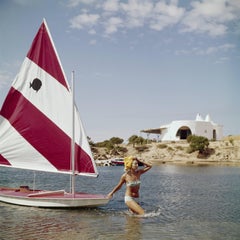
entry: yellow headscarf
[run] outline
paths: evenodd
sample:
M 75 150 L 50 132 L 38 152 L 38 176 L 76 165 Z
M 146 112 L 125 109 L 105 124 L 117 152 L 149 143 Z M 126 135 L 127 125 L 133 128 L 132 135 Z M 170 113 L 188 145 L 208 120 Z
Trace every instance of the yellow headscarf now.
M 134 157 L 132 156 L 128 156 L 130 157 L 125 157 L 124 160 L 124 167 L 125 171 L 129 171 L 132 167 L 132 163 L 134 159 Z

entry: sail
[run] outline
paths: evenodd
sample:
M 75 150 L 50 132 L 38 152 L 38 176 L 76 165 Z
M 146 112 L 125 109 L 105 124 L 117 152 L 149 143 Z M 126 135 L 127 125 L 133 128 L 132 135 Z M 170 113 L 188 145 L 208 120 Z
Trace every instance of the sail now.
M 71 173 L 71 153 L 72 123 L 72 92 L 67 81 L 56 50 L 45 20 L 43 20 L 19 72 L 14 81 L 3 104 L 0 114 L 0 165 L 18 168 L 44 171 L 55 172 Z M 98 174 L 81 120 L 75 104 L 75 144 L 74 148 L 75 156 L 75 174 L 93 176 L 97 176 Z

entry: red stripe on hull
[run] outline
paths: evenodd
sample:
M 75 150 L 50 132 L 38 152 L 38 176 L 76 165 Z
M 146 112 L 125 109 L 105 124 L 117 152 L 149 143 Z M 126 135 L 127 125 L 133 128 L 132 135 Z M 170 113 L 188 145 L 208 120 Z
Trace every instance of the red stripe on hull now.
M 45 22 L 43 22 L 39 29 L 39 30 L 33 41 L 32 45 L 27 55 L 28 58 L 30 59 L 47 72 L 63 85 L 65 87 L 68 89 L 65 78 L 63 73 L 59 62 L 55 51 L 50 38 L 46 27 L 44 23 Z
M 5 159 L 0 153 L 0 165 L 2 165 L 11 166 L 11 165 L 7 159 Z
M 71 138 L 67 135 L 55 124 L 49 119 L 41 112 L 19 92 L 13 88 L 11 88 L 4 103 L 1 111 L 1 115 L 6 118 L 17 131 L 39 152 L 54 166 L 60 171 L 70 171 L 70 154 Z M 75 156 L 76 162 L 75 171 L 83 173 L 95 173 L 93 165 L 90 157 L 79 145 L 75 144 Z

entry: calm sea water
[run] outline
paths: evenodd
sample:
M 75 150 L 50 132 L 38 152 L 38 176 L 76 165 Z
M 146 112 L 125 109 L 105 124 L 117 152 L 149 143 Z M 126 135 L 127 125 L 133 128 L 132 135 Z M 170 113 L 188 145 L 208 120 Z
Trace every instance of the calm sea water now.
M 123 201 L 125 187 L 117 193 L 108 205 L 94 209 L 73 209 L 69 210 L 59 209 L 47 209 L 18 206 L 0 203 L 0 239 L 27 239 L 31 240 L 74 239 L 111 239 L 115 240 L 122 239 L 136 240 L 143 239 L 226 239 L 240 239 L 240 168 L 234 167 L 207 166 L 202 167 L 164 165 L 154 167 L 142 177 L 141 192 L 141 205 L 146 209 L 146 216 L 141 218 L 130 216 Z M 77 190 L 107 194 L 117 183 L 123 171 L 123 167 L 103 167 L 99 168 L 100 177 L 96 178 L 77 177 Z M 33 177 L 33 172 L 4 168 L 0 168 L 0 185 L 6 185 L 14 187 L 20 185 L 28 185 L 32 187 Z M 51 175 L 47 173 L 36 173 L 36 188 L 58 189 L 69 188 L 68 184 L 69 176 L 63 175 Z

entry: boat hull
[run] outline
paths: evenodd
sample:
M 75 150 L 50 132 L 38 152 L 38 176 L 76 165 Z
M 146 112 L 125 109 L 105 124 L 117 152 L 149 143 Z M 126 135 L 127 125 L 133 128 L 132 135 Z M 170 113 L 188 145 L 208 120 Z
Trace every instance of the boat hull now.
M 124 162 L 118 161 L 116 161 L 112 160 L 111 163 L 112 166 L 124 166 Z
M 111 160 L 111 165 L 114 166 L 124 166 L 124 162 L 123 158 L 116 158 Z
M 83 193 L 77 193 L 73 194 L 64 192 L 63 190 L 59 191 L 39 191 L 35 193 L 27 193 L 19 192 L 8 190 L 0 190 L 0 201 L 7 203 L 18 205 L 35 207 L 52 208 L 67 208 L 90 207 L 96 207 L 104 205 L 108 203 L 109 199 L 103 195 Z

